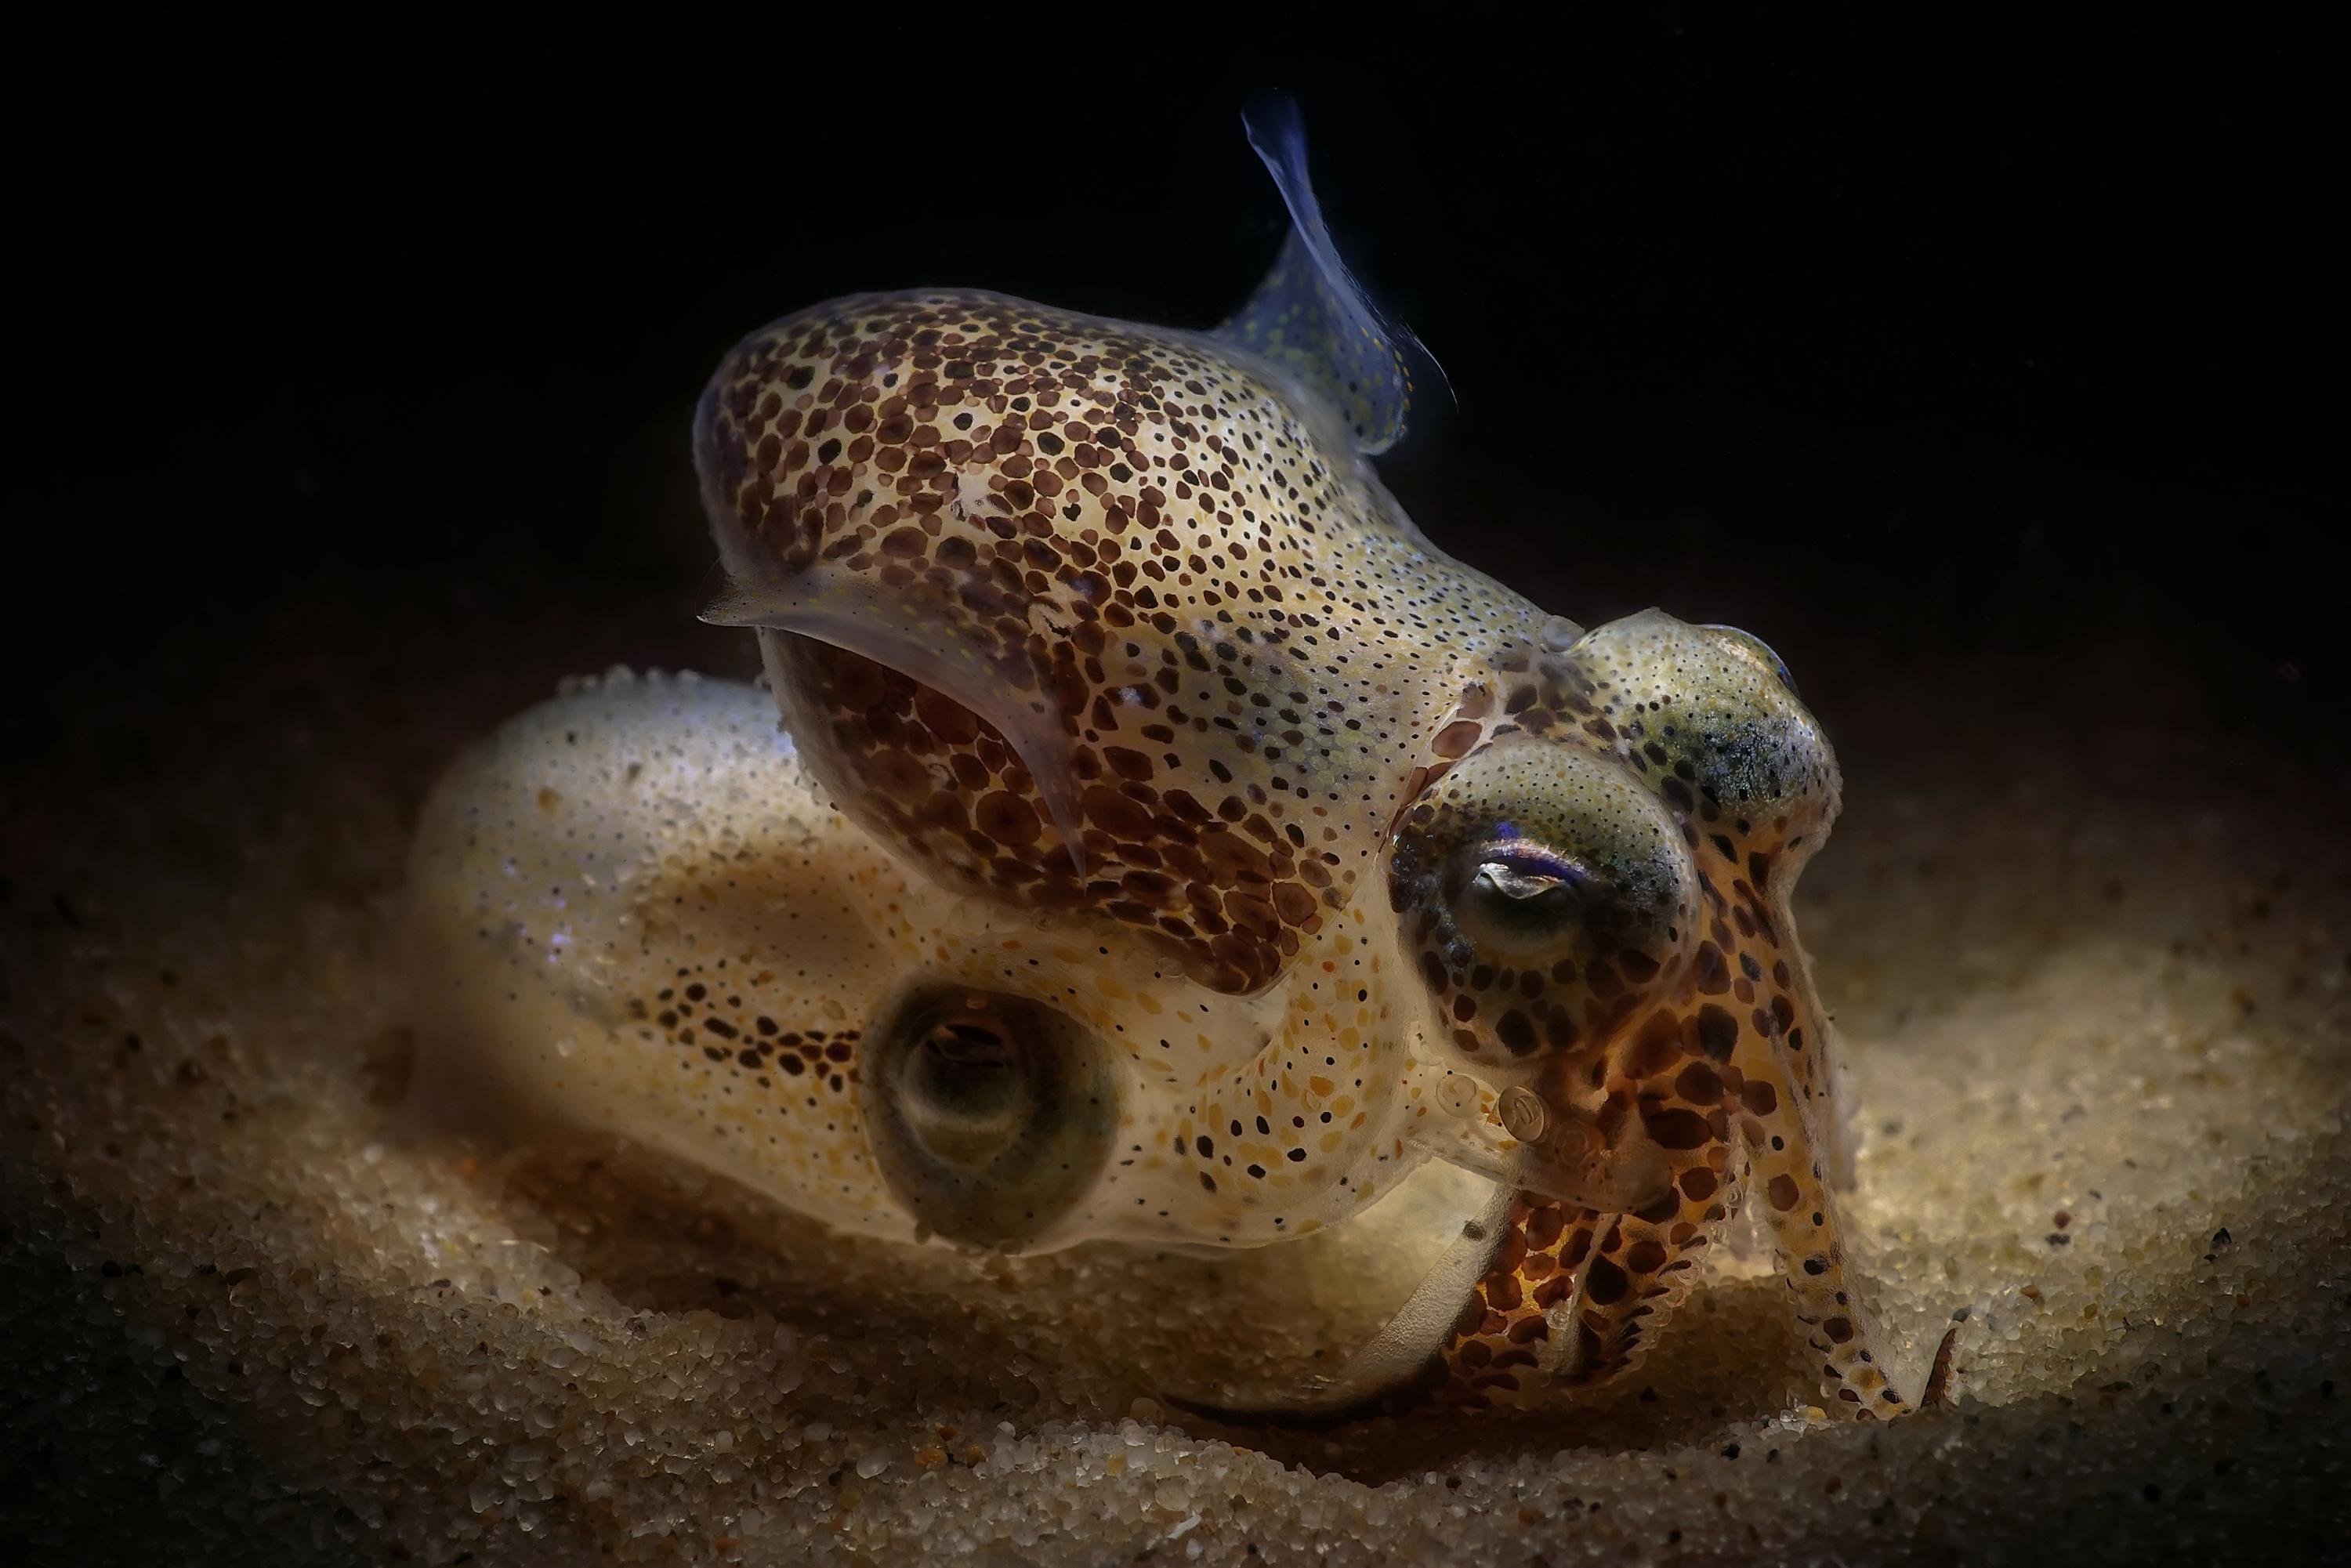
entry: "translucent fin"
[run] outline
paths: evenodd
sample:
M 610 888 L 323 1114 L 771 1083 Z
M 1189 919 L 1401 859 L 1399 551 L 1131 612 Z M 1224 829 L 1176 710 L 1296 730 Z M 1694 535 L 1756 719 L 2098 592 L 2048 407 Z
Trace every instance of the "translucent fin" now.
M 1309 179 L 1302 118 L 1293 99 L 1271 93 L 1252 99 L 1243 114 L 1246 134 L 1275 181 L 1291 216 L 1292 227 L 1270 273 L 1241 308 L 1216 329 L 1215 335 L 1283 366 L 1334 405 L 1347 423 L 1358 450 L 1377 455 L 1403 438 L 1416 399 L 1444 382 L 1442 370 L 1411 330 L 1384 315 L 1341 261 Z
M 705 604 L 697 616 L 705 623 L 725 627 L 756 627 L 763 609 L 759 595 L 732 576 L 722 563 L 714 565 L 705 576 L 701 595 Z
M 760 581 L 730 574 L 700 615 L 706 623 L 789 631 L 854 653 L 943 693 L 993 725 L 1019 755 L 1064 841 L 1071 862 L 1082 874 L 1086 862 L 1080 838 L 1081 819 L 1058 714 L 1033 672 L 1019 660 L 990 659 L 977 641 L 953 635 L 924 601 L 887 591 L 872 581 L 827 568 L 797 578 Z M 1040 610 L 1036 622 L 1058 635 L 1065 632 Z M 789 718 L 794 694 L 778 683 Z M 803 733 L 821 733 L 811 721 L 800 721 Z

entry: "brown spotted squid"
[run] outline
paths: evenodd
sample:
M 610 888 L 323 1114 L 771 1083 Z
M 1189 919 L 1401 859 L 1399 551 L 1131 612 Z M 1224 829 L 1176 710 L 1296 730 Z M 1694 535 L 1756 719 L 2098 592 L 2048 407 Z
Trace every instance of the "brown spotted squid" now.
M 1231 319 L 1206 332 L 1113 321 L 981 291 L 931 289 L 831 299 L 755 332 L 725 358 L 698 405 L 694 446 L 726 584 L 707 616 L 757 637 L 765 683 L 628 676 L 584 683 L 511 721 L 455 764 L 427 805 L 411 870 L 439 1054 L 481 1088 L 707 1166 L 833 1226 L 892 1240 L 1038 1252 L 1087 1240 L 1249 1249 L 1309 1235 L 1374 1205 L 1430 1157 L 1493 1177 L 1495 1194 L 1390 1325 L 1336 1375 L 1271 1401 L 1186 1401 L 1223 1415 L 1314 1420 L 1418 1402 L 1523 1406 L 1637 1366 L 1743 1202 L 1761 1211 L 1832 1407 L 1865 1417 L 1907 1412 L 1847 1259 L 1833 1179 L 1844 1163 L 1827 1024 L 1798 940 L 1790 899 L 1840 806 L 1834 757 L 1777 657 L 1756 637 L 1650 611 L 1586 630 L 1443 554 L 1407 519 L 1372 466 L 1437 386 L 1434 363 L 1341 263 L 1309 183 L 1295 110 L 1275 102 L 1246 121 L 1293 220 L 1272 272 Z

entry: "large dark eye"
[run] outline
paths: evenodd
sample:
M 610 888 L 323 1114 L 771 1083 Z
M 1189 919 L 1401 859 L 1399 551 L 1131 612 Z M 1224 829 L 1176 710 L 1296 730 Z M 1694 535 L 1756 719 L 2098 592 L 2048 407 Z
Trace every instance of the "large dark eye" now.
M 982 1017 L 938 1020 L 901 1056 L 895 1097 L 908 1129 L 929 1153 L 952 1165 L 966 1166 L 985 1163 L 1024 1132 L 1035 1115 L 1035 1099 L 1019 1049 L 1002 1032 L 1002 1020 Z
M 884 1178 L 923 1227 L 950 1239 L 980 1246 L 1017 1248 L 1039 1239 L 1081 1198 L 1101 1171 L 1117 1124 L 1117 1081 L 1112 1064 L 1091 1034 L 1059 1011 L 1023 998 L 927 981 L 908 990 L 880 1023 L 862 1081 L 871 1141 Z
M 1539 1051 L 1573 1051 L 1604 1040 L 1670 980 L 1695 923 L 1698 883 L 1684 839 L 1656 797 L 1615 757 L 1523 735 L 1499 740 L 1462 759 L 1405 814 L 1391 841 L 1388 890 L 1402 940 L 1429 992 L 1437 1025 L 1471 1062 L 1519 1061 Z
M 1523 841 L 1476 844 L 1456 856 L 1452 904 L 1464 934 L 1480 952 L 1531 954 L 1547 950 L 1592 913 L 1593 879 L 1583 868 L 1562 855 Z

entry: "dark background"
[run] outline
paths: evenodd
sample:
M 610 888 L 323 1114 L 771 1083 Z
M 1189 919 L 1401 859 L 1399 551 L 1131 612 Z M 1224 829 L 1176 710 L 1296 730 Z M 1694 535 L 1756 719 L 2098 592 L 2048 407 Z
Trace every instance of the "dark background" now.
M 2339 252 L 2320 242 L 2341 217 L 2326 46 L 2276 21 L 2060 32 L 1967 14 L 1941 31 L 1846 21 L 1705 23 L 1663 10 L 1607 37 L 1450 22 L 1446 40 L 1374 35 L 1335 13 L 1284 29 L 1249 13 L 1112 16 L 1092 36 L 1001 13 L 929 27 L 875 12 L 775 13 L 762 34 L 688 23 L 669 36 L 493 35 L 412 26 L 329 36 L 294 20 L 159 33 L 124 20 L 26 50 L 9 84 L 16 409 L 6 470 L 12 667 L 37 672 L 11 744 L 54 745 L 94 681 L 209 681 L 219 650 L 272 623 L 360 643 L 427 635 L 441 605 L 508 604 L 558 628 L 573 663 L 647 657 L 636 620 L 688 626 L 705 569 L 685 435 L 700 382 L 737 335 L 828 294 L 920 283 L 980 286 L 1115 316 L 1201 327 L 1242 298 L 1276 247 L 1282 214 L 1237 123 L 1249 89 L 1287 85 L 1302 99 L 1325 208 L 1357 267 L 1446 364 L 1459 407 L 1387 472 L 1436 540 L 1587 623 L 1648 604 L 1746 625 L 1779 645 L 1810 694 L 1991 653 L 2030 669 L 2147 644 L 2178 653 L 2221 723 L 2334 760 L 2347 712 L 2335 576 Z

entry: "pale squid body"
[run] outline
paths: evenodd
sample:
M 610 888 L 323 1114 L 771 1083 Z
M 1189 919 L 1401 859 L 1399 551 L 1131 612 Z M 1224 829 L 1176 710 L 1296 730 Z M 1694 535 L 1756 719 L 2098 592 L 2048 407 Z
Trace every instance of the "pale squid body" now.
M 1755 638 L 1648 612 L 1586 632 L 1443 555 L 1415 529 L 1373 473 L 1434 367 L 1339 265 L 1309 187 L 1294 111 L 1276 104 L 1249 125 L 1296 222 L 1273 274 L 1232 321 L 1207 335 L 1095 319 L 986 293 L 928 291 L 836 299 L 758 332 L 726 358 L 700 405 L 695 450 L 728 587 L 710 618 L 756 628 L 773 692 L 689 677 L 590 682 L 515 720 L 461 762 L 431 799 L 413 867 L 444 1054 L 490 1092 L 664 1146 L 838 1226 L 892 1239 L 1036 1250 L 1092 1239 L 1238 1248 L 1282 1241 L 1354 1214 L 1432 1153 L 1498 1177 L 1497 1197 L 1379 1341 L 1277 1415 L 1328 1417 L 1417 1397 L 1512 1405 L 1634 1366 L 1743 1198 L 1760 1202 L 1834 1406 L 1865 1416 L 1903 1411 L 1847 1273 L 1829 1178 L 1841 1161 L 1824 1025 L 1793 930 L 1789 892 L 1839 804 L 1834 757 L 1774 656 Z

